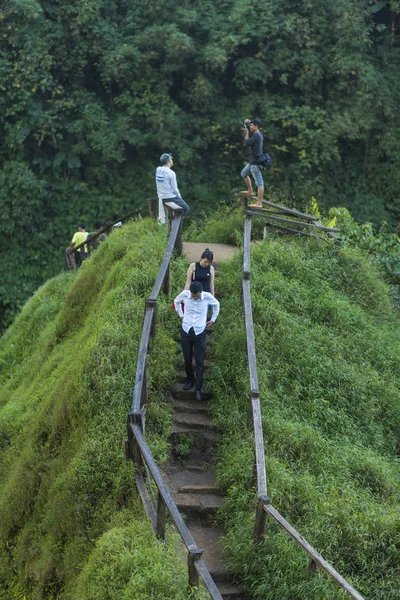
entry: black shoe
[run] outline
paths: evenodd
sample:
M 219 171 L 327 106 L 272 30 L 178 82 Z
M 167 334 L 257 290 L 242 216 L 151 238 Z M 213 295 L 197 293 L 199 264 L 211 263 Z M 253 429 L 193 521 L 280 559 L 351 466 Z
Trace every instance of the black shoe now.
M 195 400 L 200 401 L 201 401 L 202 397 L 201 395 L 201 391 L 199 390 L 195 390 Z
M 194 385 L 194 382 L 192 381 L 190 381 L 186 383 L 183 386 L 183 390 L 187 391 L 187 390 L 191 389 Z

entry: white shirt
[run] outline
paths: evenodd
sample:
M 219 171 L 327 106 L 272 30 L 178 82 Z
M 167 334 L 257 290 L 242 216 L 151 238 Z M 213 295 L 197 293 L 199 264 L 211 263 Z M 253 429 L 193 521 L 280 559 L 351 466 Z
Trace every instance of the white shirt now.
M 174 171 L 169 167 L 163 166 L 159 166 L 156 170 L 156 177 L 157 193 L 160 200 L 166 199 L 174 197 L 180 197 L 180 193 L 177 184 L 176 175 Z
M 171 198 L 176 196 L 180 198 L 180 193 L 177 185 L 176 174 L 172 171 L 170 167 L 161 166 L 156 169 L 156 179 L 157 191 L 159 202 L 158 218 L 161 223 L 165 223 L 166 219 L 165 208 L 164 210 L 163 199 Z
M 193 327 L 195 334 L 198 335 L 203 332 L 206 326 L 208 306 L 212 305 L 212 312 L 211 321 L 215 322 L 219 313 L 220 307 L 219 301 L 209 292 L 202 292 L 200 298 L 196 300 L 193 299 L 189 290 L 184 290 L 175 298 L 174 302 L 176 311 L 182 319 L 183 316 L 182 327 L 187 334 L 192 326 Z M 182 311 L 181 303 L 183 303 L 185 307 L 185 312 Z

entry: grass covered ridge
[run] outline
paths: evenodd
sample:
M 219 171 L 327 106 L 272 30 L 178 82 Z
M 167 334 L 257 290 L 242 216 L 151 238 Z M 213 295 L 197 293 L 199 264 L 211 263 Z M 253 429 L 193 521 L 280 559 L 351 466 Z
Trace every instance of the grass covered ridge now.
M 4 600 L 23 599 L 52 599 L 97 600 L 187 598 L 187 569 L 177 554 L 177 537 L 168 535 L 166 551 L 154 538 L 137 496 L 132 465 L 125 462 L 123 445 L 126 434 L 126 414 L 130 408 L 144 309 L 144 300 L 152 289 L 166 245 L 165 233 L 153 222 L 147 220 L 129 224 L 111 235 L 78 272 L 58 275 L 37 292 L 2 339 L 0 357 L 0 598 Z M 175 376 L 175 344 L 176 320 L 168 299 L 160 298 L 158 306 L 158 328 L 150 363 L 150 399 L 147 417 L 147 438 L 157 461 L 165 460 L 171 415 L 162 400 L 163 393 Z M 185 268 L 182 260 L 172 263 L 171 281 L 183 281 Z
M 400 369 L 400 320 L 392 306 L 388 291 L 371 261 L 360 252 L 313 240 L 271 238 L 252 246 L 251 284 L 269 488 L 272 503 L 367 599 L 394 600 L 400 597 L 398 562 L 400 547 Z M 222 271 L 216 287 L 223 299 L 215 336 L 215 356 L 212 372 L 215 418 L 223 431 L 218 477 L 230 496 L 221 514 L 228 528 L 226 547 L 231 553 L 233 566 L 244 580 L 247 591 L 257 600 L 332 600 L 347 597 L 325 575 L 317 574 L 307 580 L 307 556 L 272 523 L 268 523 L 265 540 L 256 548 L 251 542 L 255 502 L 252 478 L 253 437 L 246 426 L 249 386 L 244 327 L 231 325 L 243 322 L 240 298 L 241 282 L 241 258 L 236 256 Z

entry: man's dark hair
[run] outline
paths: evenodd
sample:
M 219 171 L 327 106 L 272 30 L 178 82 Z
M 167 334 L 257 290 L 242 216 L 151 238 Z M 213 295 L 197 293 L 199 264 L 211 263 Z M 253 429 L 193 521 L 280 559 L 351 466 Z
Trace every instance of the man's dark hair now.
M 171 153 L 163 153 L 160 158 L 160 163 L 162 166 L 168 163 L 170 159 L 174 158 L 173 157 Z
M 201 255 L 201 259 L 206 258 L 211 262 L 213 261 L 213 252 L 209 249 L 207 247 Z
M 201 283 L 198 281 L 193 281 L 190 286 L 190 292 L 194 294 L 196 294 L 203 291 L 203 287 Z
M 78 227 L 83 228 L 81 229 L 86 229 L 86 224 L 84 223 L 79 223 Z
M 250 123 L 252 123 L 257 126 L 260 127 L 261 125 L 261 120 L 259 118 L 255 118 L 251 120 Z
M 99 229 L 103 227 L 104 227 L 104 225 L 103 221 L 96 221 L 95 224 L 95 229 Z

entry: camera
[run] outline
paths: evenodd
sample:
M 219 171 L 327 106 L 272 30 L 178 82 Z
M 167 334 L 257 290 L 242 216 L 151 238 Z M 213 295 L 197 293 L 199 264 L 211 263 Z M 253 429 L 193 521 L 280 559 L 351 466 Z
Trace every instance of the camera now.
M 243 129 L 249 128 L 250 124 L 250 120 L 249 119 L 245 119 L 242 126 Z

